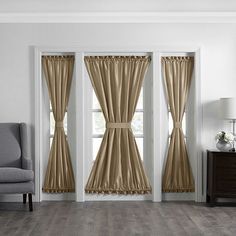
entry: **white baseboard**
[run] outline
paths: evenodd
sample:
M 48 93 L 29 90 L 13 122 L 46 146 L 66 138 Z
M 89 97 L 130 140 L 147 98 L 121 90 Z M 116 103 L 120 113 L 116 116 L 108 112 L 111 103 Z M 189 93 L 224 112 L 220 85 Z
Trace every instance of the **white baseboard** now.
M 134 195 L 134 196 L 129 195 L 125 196 L 121 195 L 94 195 L 86 194 L 85 197 L 85 201 L 149 201 L 151 200 L 151 196 Z M 162 200 L 165 201 L 194 201 L 195 199 L 195 193 L 163 193 L 162 196 Z M 49 194 L 43 193 L 42 197 L 42 201 L 75 201 L 75 194 L 68 193 L 60 194 Z M 0 202 L 21 202 L 23 201 L 22 196 L 22 194 L 1 194 L 0 197 Z M 33 194 L 33 202 L 36 202 L 35 197 Z
M 48 194 L 44 193 L 43 192 L 41 201 L 75 201 L 75 193 L 71 193 L 57 194 Z M 0 194 L 0 202 L 22 202 L 23 200 L 23 195 L 21 194 Z M 32 201 L 37 203 L 35 195 L 32 196 Z
M 85 201 L 147 201 L 151 200 L 151 196 L 137 195 L 106 195 L 102 195 L 86 194 L 85 197 Z
M 0 202 L 23 202 L 23 194 L 0 194 Z M 36 202 L 35 195 L 32 196 L 32 201 L 35 202 Z
M 75 201 L 76 197 L 75 198 L 75 193 L 56 193 L 50 194 L 46 193 L 42 193 L 41 198 L 42 201 Z
M 165 201 L 195 201 L 195 193 L 162 193 L 162 200 Z

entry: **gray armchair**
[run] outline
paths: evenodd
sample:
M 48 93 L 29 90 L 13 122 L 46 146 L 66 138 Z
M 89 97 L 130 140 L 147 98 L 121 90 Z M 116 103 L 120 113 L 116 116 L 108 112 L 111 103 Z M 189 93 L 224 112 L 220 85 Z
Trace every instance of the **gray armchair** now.
M 0 123 L 0 194 L 23 194 L 23 203 L 26 204 L 27 196 L 28 193 L 29 206 L 29 210 L 33 211 L 32 199 L 32 195 L 34 192 L 34 173 L 32 170 L 32 161 L 29 157 L 28 154 L 27 131 L 25 123 Z

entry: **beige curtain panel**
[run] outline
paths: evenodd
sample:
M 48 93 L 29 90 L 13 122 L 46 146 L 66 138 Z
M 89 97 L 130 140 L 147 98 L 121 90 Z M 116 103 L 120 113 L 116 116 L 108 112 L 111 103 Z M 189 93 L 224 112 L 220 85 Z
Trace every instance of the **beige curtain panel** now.
M 166 89 L 170 110 L 172 116 L 173 122 L 173 128 L 171 136 L 170 143 L 168 151 L 167 159 L 164 171 L 163 179 L 162 188 L 164 192 L 194 192 L 194 181 L 191 168 L 189 161 L 183 132 L 182 127 L 182 121 L 188 96 L 189 93 L 194 63 L 194 57 L 162 57 L 162 68 L 164 80 L 166 85 Z
M 85 63 L 94 89 L 102 109 L 106 122 L 106 130 L 98 153 L 87 183 L 85 189 L 86 193 L 102 193 L 107 194 L 111 193 L 124 194 L 145 194 L 151 192 L 151 187 L 144 170 L 143 166 L 131 127 L 131 123 L 137 103 L 142 85 L 143 80 L 150 62 L 150 57 L 112 56 L 96 56 L 94 57 L 85 57 Z
M 63 122 L 68 103 L 73 72 L 74 62 L 74 56 L 43 56 L 42 61 L 43 69 L 47 85 L 53 113 L 55 121 L 55 129 L 53 139 L 49 156 L 49 159 L 43 186 L 43 191 L 48 193 L 52 193 L 75 192 L 75 184 L 73 171 L 70 157 L 70 153 L 66 135 L 65 135 Z

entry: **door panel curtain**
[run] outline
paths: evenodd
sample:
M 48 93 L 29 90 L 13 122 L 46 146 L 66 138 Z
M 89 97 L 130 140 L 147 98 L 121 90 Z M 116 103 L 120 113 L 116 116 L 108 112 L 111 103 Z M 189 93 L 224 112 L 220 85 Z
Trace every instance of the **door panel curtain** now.
M 150 57 L 146 56 L 85 56 L 85 63 L 91 82 L 101 107 L 106 123 L 106 128 L 101 145 L 94 163 L 85 188 L 85 193 L 111 194 L 109 193 L 122 194 L 146 194 L 151 193 L 151 187 L 145 172 L 136 142 L 131 127 L 131 122 L 134 114 L 144 78 L 150 63 Z
M 71 85 L 73 72 L 74 62 L 74 56 L 43 56 L 42 60 L 42 64 L 45 77 L 48 89 L 49 96 L 55 121 L 55 129 L 52 143 L 49 155 L 49 157 L 43 188 L 43 192 L 52 193 L 75 192 L 75 184 L 73 170 L 71 162 L 70 153 L 68 142 L 65 134 L 63 121 L 66 112 L 69 99 Z
M 162 69 L 168 102 L 170 108 L 170 112 L 173 120 L 173 129 L 171 134 L 170 141 L 164 173 L 163 178 L 162 184 L 162 188 L 164 192 L 194 192 L 194 180 L 188 156 L 185 140 L 184 134 L 182 128 L 182 121 L 190 88 L 194 63 L 194 57 L 162 57 Z

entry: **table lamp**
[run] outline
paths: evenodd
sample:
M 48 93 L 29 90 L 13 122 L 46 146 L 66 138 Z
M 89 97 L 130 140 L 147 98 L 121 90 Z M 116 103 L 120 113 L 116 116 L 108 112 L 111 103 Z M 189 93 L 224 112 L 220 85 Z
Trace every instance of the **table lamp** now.
M 231 97 L 229 98 L 220 98 L 220 109 L 221 117 L 226 120 L 229 120 L 232 124 L 233 128 L 233 132 L 232 132 L 235 138 L 235 132 L 236 114 L 236 98 Z M 235 151 L 235 147 L 234 143 L 235 139 L 233 142 L 233 148 L 229 151 Z

